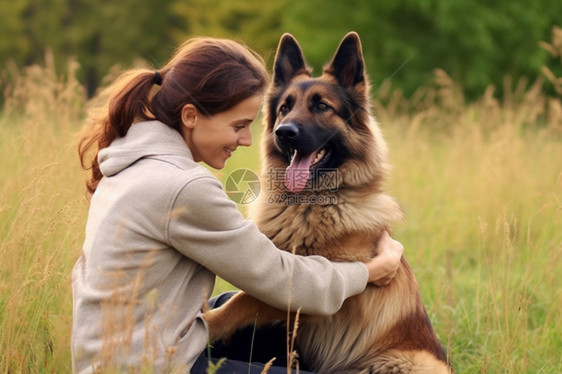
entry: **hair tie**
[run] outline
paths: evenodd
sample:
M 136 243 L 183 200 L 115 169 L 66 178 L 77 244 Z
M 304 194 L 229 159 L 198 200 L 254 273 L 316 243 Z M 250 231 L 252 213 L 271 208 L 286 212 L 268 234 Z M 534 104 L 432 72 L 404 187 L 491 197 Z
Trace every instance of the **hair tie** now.
M 153 80 L 152 79 L 153 84 L 155 84 L 159 86 L 162 84 L 162 77 L 159 71 L 155 71 L 154 73 Z

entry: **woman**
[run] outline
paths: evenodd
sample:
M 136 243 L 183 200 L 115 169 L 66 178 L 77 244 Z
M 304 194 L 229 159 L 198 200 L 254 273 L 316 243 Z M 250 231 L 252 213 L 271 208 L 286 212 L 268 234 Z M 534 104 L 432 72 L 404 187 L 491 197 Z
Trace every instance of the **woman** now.
M 292 307 L 308 314 L 328 314 L 336 312 L 346 298 L 362 292 L 368 282 L 386 284 L 394 275 L 404 248 L 386 235 L 379 244 L 382 253 L 368 263 L 332 263 L 319 256 L 301 257 L 279 250 L 249 221 L 245 220 L 225 194 L 219 181 L 198 161 L 220 170 L 238 146 L 251 146 L 250 125 L 257 116 L 267 81 L 267 74 L 261 59 L 247 48 L 230 40 L 195 38 L 184 43 L 160 71 L 130 70 L 109 87 L 108 104 L 93 117 L 80 142 L 79 149 L 82 166 L 92 168 L 87 186 L 91 199 L 83 251 L 73 270 L 74 318 L 72 336 L 73 370 L 81 374 L 107 369 L 123 371 L 148 367 L 157 372 L 176 370 L 189 371 L 198 359 L 200 364 L 207 342 L 207 331 L 200 312 L 213 290 L 216 275 L 269 304 L 286 310 L 290 299 Z M 291 281 L 302 286 L 291 294 L 286 286 Z

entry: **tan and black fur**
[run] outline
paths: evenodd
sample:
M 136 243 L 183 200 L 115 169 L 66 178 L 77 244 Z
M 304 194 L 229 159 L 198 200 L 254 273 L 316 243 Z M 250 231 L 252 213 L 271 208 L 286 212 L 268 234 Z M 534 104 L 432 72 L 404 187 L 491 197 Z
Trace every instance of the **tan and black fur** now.
M 314 169 L 332 170 L 337 172 L 328 189 L 312 180 L 316 174 L 311 172 L 306 186 L 293 186 L 293 190 L 285 188 L 282 183 L 272 183 L 262 192 L 253 217 L 259 228 L 281 249 L 303 255 L 322 255 L 333 261 L 366 261 L 376 255 L 376 244 L 383 230 L 388 230 L 393 223 L 402 219 L 401 210 L 393 198 L 383 192 L 383 183 L 388 173 L 387 148 L 378 126 L 370 113 L 370 94 L 359 37 L 353 32 L 344 37 L 330 63 L 325 67 L 321 76 L 313 79 L 297 41 L 288 33 L 281 38 L 275 61 L 273 80 L 268 92 L 264 109 L 265 127 L 262 139 L 263 174 L 275 170 L 288 170 L 296 163 L 312 154 L 320 160 L 316 164 L 298 163 Z M 361 294 L 348 299 L 335 315 L 327 317 L 301 316 L 297 337 L 301 357 L 309 369 L 321 373 L 450 373 L 445 353 L 434 332 L 422 302 L 417 282 L 407 261 L 403 257 L 396 278 L 385 287 L 370 286 Z M 258 312 L 259 324 L 286 319 L 287 312 L 274 309 L 242 292 L 223 307 L 206 313 L 205 318 L 209 323 L 212 339 L 225 339 L 238 328 L 253 324 Z M 297 195 L 307 202 L 312 195 L 317 203 L 288 204 L 286 199 Z

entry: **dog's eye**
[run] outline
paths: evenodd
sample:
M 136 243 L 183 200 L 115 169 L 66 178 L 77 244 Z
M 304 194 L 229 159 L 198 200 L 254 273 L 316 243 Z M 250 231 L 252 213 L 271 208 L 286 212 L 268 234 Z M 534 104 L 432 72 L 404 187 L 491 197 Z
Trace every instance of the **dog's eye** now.
M 284 104 L 282 105 L 281 105 L 279 109 L 279 113 L 282 115 L 286 115 L 289 111 L 289 107 L 285 104 Z
M 328 105 L 324 103 L 320 102 L 321 103 L 317 103 L 314 107 L 314 110 L 317 112 L 325 112 L 331 110 L 331 107 Z

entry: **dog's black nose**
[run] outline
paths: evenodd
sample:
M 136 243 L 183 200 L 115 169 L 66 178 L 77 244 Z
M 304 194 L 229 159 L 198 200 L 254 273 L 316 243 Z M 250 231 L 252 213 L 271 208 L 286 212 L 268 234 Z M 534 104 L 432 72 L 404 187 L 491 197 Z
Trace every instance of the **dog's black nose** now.
M 296 139 L 299 135 L 299 129 L 297 125 L 293 123 L 287 123 L 277 126 L 279 127 L 275 130 L 275 134 L 277 138 L 281 141 L 292 141 Z

